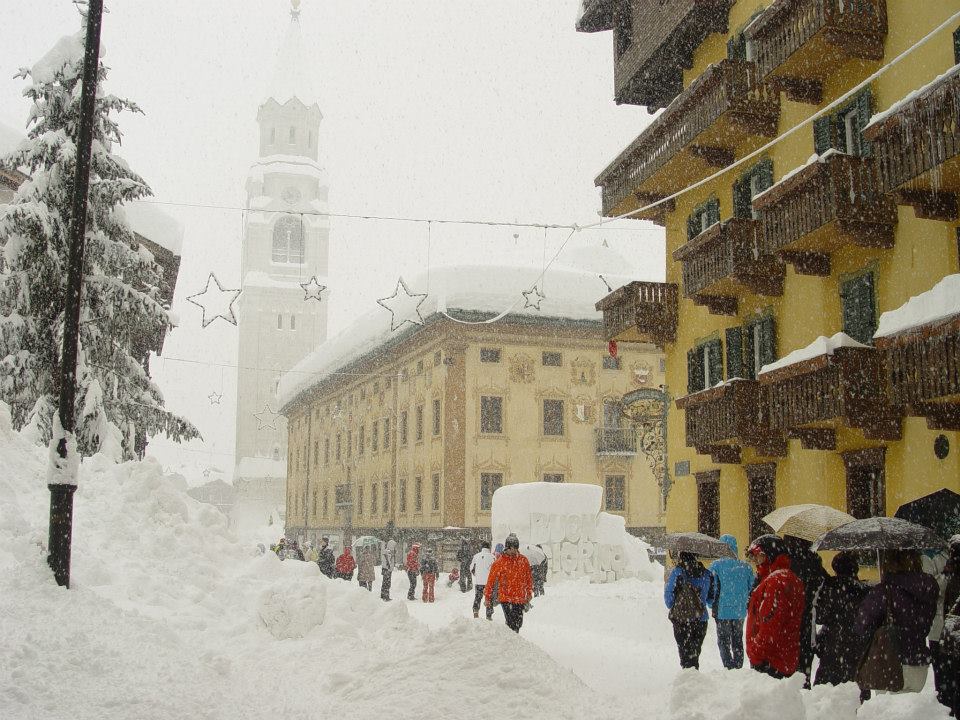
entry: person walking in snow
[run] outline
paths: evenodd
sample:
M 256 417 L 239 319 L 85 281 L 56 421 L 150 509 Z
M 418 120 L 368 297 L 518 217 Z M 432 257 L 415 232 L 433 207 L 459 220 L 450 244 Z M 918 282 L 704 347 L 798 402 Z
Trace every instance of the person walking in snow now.
M 473 587 L 473 582 L 470 570 L 472 555 L 466 536 L 461 536 L 461 544 L 457 551 L 456 558 L 458 562 L 459 570 L 459 585 L 461 592 L 465 593 Z
M 348 581 L 352 579 L 354 570 L 356 566 L 356 562 L 351 553 L 351 547 L 348 545 L 344 547 L 343 551 L 336 561 L 335 568 L 338 578 Z
M 391 537 L 383 546 L 381 550 L 381 570 L 382 574 L 381 599 L 387 602 L 391 600 L 390 593 L 392 578 L 392 573 L 395 561 L 396 547 L 396 541 Z
M 305 561 L 310 562 L 317 562 L 319 557 L 319 552 L 315 545 L 309 542 L 306 546 L 306 552 L 304 553 L 304 557 Z
M 708 609 L 714 602 L 717 589 L 713 573 L 702 565 L 692 553 L 680 552 L 677 558 L 677 562 L 668 579 L 664 589 L 664 600 L 667 607 L 682 668 L 699 668 L 699 658 L 706 633 L 709 616 Z
M 797 671 L 800 654 L 800 633 L 805 607 L 804 585 L 791 568 L 791 559 L 781 538 L 775 535 L 763 535 L 752 541 L 748 551 L 757 564 L 758 584 L 751 594 L 748 606 L 746 633 L 746 651 L 752 668 L 776 678 L 788 677 Z
M 409 581 L 408 600 L 415 600 L 415 596 L 417 584 L 417 579 L 420 568 L 419 552 L 421 547 L 419 543 L 413 543 L 405 558 L 405 567 Z
M 472 573 L 475 587 L 475 595 L 473 605 L 473 618 L 479 618 L 479 610 L 483 600 L 485 588 L 491 568 L 495 560 L 490 550 L 490 541 L 484 541 L 479 552 L 473 556 L 469 570 Z M 493 610 L 492 604 L 488 604 L 485 609 L 486 620 L 492 620 Z
M 361 587 L 365 587 L 368 591 L 372 591 L 372 587 L 375 576 L 375 564 L 374 553 L 372 549 L 368 547 L 364 547 L 360 552 L 359 556 L 358 571 L 358 581 Z
M 532 598 L 533 592 L 532 575 L 529 561 L 519 551 L 519 541 L 516 535 L 512 533 L 505 539 L 503 554 L 493 562 L 489 572 L 484 592 L 486 606 L 492 609 L 492 591 L 496 585 L 499 601 L 503 609 L 507 626 L 518 634 L 523 622 L 524 608 Z
M 804 585 L 805 607 L 800 629 L 800 651 L 797 668 L 805 675 L 805 688 L 809 689 L 814 652 L 813 647 L 813 637 L 815 629 L 813 625 L 814 598 L 827 576 L 820 556 L 810 549 L 811 541 L 791 535 L 784 535 L 782 541 L 791 560 L 791 569 Z
M 718 589 L 713 607 L 719 651 L 724 667 L 728 669 L 742 668 L 744 657 L 743 634 L 748 602 L 754 583 L 754 572 L 749 564 L 738 559 L 738 546 L 735 536 L 725 534 L 720 537 L 732 550 L 734 557 L 717 559 L 710 565 L 710 570 L 716 578 Z
M 867 586 L 857 578 L 859 566 L 855 553 L 850 552 L 840 552 L 832 559 L 831 566 L 835 574 L 826 578 L 815 597 L 814 619 L 821 626 L 816 635 L 816 652 L 820 659 L 814 684 L 828 684 L 836 685 L 855 680 L 858 659 L 858 642 L 853 629 L 859 607 L 867 592 Z
M 934 640 L 930 642 L 936 694 L 940 703 L 949 708 L 953 717 L 960 717 L 960 657 L 949 655 L 944 649 L 943 644 L 945 639 L 943 621 L 948 615 L 960 615 L 960 535 L 953 535 L 948 542 L 949 551 L 941 575 L 942 587 L 938 614 L 941 618 L 939 630 Z
M 325 536 L 321 538 L 321 545 L 319 549 L 317 562 L 320 572 L 328 578 L 332 578 L 335 570 L 335 560 L 333 552 L 329 546 L 329 538 Z
M 423 585 L 422 596 L 422 601 L 432 603 L 435 599 L 434 594 L 436 578 L 439 573 L 439 566 L 433 550 L 428 548 L 425 555 L 420 562 L 420 571 Z

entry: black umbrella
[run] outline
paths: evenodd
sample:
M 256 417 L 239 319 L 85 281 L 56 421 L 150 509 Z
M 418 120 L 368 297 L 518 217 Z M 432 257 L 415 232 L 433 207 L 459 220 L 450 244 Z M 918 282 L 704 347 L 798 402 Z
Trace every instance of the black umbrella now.
M 944 488 L 935 492 L 912 501 L 901 505 L 895 513 L 895 517 L 927 527 L 935 531 L 942 537 L 948 538 L 956 534 L 960 534 L 960 494 L 949 489 Z
M 939 550 L 946 547 L 946 542 L 929 528 L 897 518 L 873 517 L 847 523 L 823 535 L 810 548 L 815 551 L 830 550 Z
M 731 557 L 735 558 L 736 556 L 732 549 L 724 542 L 716 538 L 697 532 L 684 532 L 680 533 L 670 533 L 665 536 L 665 547 L 669 550 L 675 552 L 686 552 L 699 556 L 712 558 Z

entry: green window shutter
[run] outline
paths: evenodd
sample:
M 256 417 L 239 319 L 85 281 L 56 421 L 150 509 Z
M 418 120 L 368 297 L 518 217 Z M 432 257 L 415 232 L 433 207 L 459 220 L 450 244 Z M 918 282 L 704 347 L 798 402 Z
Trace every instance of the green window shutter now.
M 727 374 L 727 379 L 738 378 L 743 378 L 743 333 L 740 326 L 729 328 L 725 331 L 726 340 Z
M 749 323 L 743 327 L 743 377 L 746 379 L 756 379 L 756 370 L 754 362 L 755 353 L 754 346 L 754 332 L 753 334 L 754 323 Z
M 862 132 L 869 122 L 872 112 L 872 100 L 870 88 L 866 87 L 856 98 L 857 125 L 858 133 L 857 142 L 859 146 L 857 155 L 868 156 L 872 155 L 872 144 L 864 138 Z
M 691 240 L 699 234 L 701 230 L 700 215 L 699 209 L 695 209 L 692 214 L 688 216 L 687 225 L 687 231 L 688 241 Z
M 722 344 L 720 340 L 716 339 L 707 343 L 708 371 L 708 386 L 710 387 L 723 380 L 723 369 Z
M 954 56 L 955 64 L 960 64 L 960 28 L 959 28 L 953 32 Z
M 876 330 L 876 322 L 874 280 L 873 273 L 864 273 L 845 282 L 841 288 L 841 299 L 843 331 L 852 338 L 862 343 L 871 344 L 873 340 L 873 334 Z
M 686 393 L 691 394 L 703 389 L 702 351 L 698 348 L 693 348 L 687 352 L 688 385 Z
M 732 189 L 733 211 L 734 217 L 748 219 L 752 217 L 751 208 L 751 197 L 750 184 L 749 180 L 750 176 L 746 176 L 735 182 Z
M 773 175 L 773 160 L 768 158 L 757 164 L 755 171 L 758 177 L 758 186 L 760 190 L 764 190 L 772 186 L 774 182 Z
M 760 322 L 760 343 L 759 360 L 761 369 L 765 365 L 772 363 L 777 359 L 776 340 L 776 324 L 775 319 L 771 316 L 766 316 Z
M 708 202 L 706 207 L 707 213 L 707 225 L 709 226 L 718 223 L 720 220 L 720 206 L 718 198 L 711 198 Z
M 832 130 L 833 118 L 830 114 L 818 118 L 813 122 L 814 144 L 814 149 L 817 154 L 823 154 L 833 146 Z
M 738 60 L 746 60 L 746 37 L 741 33 L 740 33 L 728 39 L 727 46 L 727 56 L 729 60 L 737 61 Z

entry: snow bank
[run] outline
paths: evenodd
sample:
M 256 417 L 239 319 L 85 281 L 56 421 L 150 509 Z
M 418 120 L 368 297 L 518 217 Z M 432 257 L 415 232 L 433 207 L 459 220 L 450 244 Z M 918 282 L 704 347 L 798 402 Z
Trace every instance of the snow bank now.
M 586 484 L 531 482 L 501 487 L 493 495 L 491 524 L 494 543 L 501 542 L 511 532 L 516 534 L 522 544 L 541 545 L 549 561 L 550 581 L 588 577 L 592 582 L 603 583 L 631 577 L 653 580 L 662 577 L 662 568 L 650 561 L 646 551 L 647 545 L 626 532 L 624 518 L 600 511 L 603 490 L 600 486 Z
M 899 308 L 881 314 L 875 338 L 887 337 L 926 325 L 942 321 L 960 314 L 960 274 L 953 274 L 943 278 L 931 289 L 911 298 Z
M 761 368 L 760 375 L 766 374 L 813 358 L 825 355 L 832 355 L 837 348 L 844 347 L 864 348 L 868 346 L 857 341 L 842 332 L 839 332 L 829 338 L 821 336 L 805 347 L 792 352 L 773 363 L 765 365 Z

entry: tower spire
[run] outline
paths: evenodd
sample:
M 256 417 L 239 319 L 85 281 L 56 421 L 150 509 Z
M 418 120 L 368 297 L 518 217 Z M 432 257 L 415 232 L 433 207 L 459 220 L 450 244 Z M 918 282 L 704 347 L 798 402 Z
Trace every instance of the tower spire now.
M 300 8 L 301 0 L 291 0 L 291 18 L 298 21 L 300 13 Z

